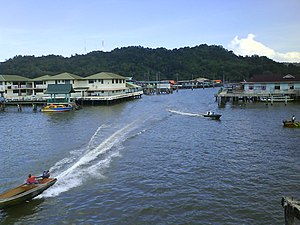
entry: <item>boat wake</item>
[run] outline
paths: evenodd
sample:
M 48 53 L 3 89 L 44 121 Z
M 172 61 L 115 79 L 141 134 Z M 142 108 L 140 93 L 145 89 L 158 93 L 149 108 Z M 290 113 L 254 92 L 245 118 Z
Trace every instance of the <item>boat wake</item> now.
M 103 172 L 104 174 L 106 168 L 108 168 L 113 158 L 120 156 L 120 150 L 123 148 L 122 143 L 133 136 L 142 134 L 146 130 L 134 132 L 138 127 L 139 121 L 136 120 L 122 127 L 109 126 L 105 124 L 99 127 L 91 138 L 87 146 L 84 148 L 70 152 L 70 155 L 58 162 L 50 169 L 52 176 L 58 179 L 57 183 L 52 187 L 44 192 L 40 197 L 53 197 L 58 195 L 80 185 L 86 181 L 86 179 L 100 179 L 104 177 Z
M 188 116 L 201 117 L 204 115 L 200 114 L 192 113 L 184 112 L 173 110 L 167 110 L 172 113 Z

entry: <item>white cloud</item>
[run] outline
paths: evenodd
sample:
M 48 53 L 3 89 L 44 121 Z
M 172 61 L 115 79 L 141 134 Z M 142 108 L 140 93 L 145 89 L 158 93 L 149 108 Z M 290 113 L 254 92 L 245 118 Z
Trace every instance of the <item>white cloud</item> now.
M 274 50 L 255 40 L 254 41 L 255 35 L 253 34 L 248 34 L 247 38 L 243 38 L 239 39 L 237 35 L 233 40 L 232 40 L 228 46 L 235 54 L 244 56 L 248 55 L 249 56 L 254 55 L 265 56 L 276 61 L 283 62 L 300 62 L 300 52 L 291 52 L 283 53 L 277 52 Z

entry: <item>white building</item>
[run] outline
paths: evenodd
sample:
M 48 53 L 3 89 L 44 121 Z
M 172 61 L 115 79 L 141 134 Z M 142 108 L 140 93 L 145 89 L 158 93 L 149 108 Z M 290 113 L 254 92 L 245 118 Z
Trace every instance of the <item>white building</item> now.
M 142 90 L 139 86 L 126 83 L 126 78 L 117 74 L 105 72 L 101 72 L 87 77 L 83 77 L 69 73 L 63 73 L 53 76 L 47 75 L 32 79 L 27 78 L 15 75 L 0 75 L 0 96 L 9 100 L 43 99 L 51 97 L 49 95 L 45 94 L 48 84 L 72 84 L 75 93 L 72 93 L 71 98 L 86 100 L 111 100 L 129 97 L 142 96 Z
M 256 94 L 285 95 L 294 95 L 299 96 L 300 94 L 300 75 L 293 75 L 289 74 L 285 75 L 277 74 L 273 74 L 271 75 L 261 75 L 255 76 L 249 80 L 247 81 L 242 82 L 243 86 L 244 93 L 252 94 Z

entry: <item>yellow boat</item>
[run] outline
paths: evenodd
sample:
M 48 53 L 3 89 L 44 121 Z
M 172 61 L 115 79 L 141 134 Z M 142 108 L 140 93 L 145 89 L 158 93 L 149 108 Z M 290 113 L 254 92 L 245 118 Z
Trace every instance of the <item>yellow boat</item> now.
M 15 188 L 9 190 L 1 194 L 0 195 L 0 209 L 2 209 L 13 206 L 14 205 L 19 204 L 33 198 L 37 196 L 54 184 L 57 180 L 56 178 L 41 178 L 43 179 L 38 179 L 38 183 L 36 184 L 23 184 Z
M 291 121 L 284 120 L 283 122 L 283 126 L 285 127 L 296 128 L 300 128 L 300 121 L 293 121 L 295 122 Z
M 44 112 L 65 112 L 73 110 L 73 106 L 69 104 L 66 105 L 62 104 L 48 104 L 48 105 L 42 108 L 41 111 Z

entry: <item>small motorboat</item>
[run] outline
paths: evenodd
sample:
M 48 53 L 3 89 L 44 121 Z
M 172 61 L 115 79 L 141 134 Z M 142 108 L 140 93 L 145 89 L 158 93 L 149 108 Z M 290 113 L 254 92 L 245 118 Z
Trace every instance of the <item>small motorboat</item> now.
M 36 184 L 23 184 L 15 188 L 9 190 L 1 194 L 0 195 L 0 209 L 3 209 L 24 202 L 33 198 L 37 196 L 54 184 L 57 180 L 56 178 L 44 178 L 36 180 L 39 182 Z
M 221 119 L 219 118 L 223 115 L 219 114 L 215 114 L 214 112 L 207 112 L 207 113 L 202 115 L 203 117 L 207 117 L 213 119 L 217 119 L 215 120 Z
M 73 110 L 73 106 L 69 104 L 68 105 L 62 104 L 48 104 L 48 105 L 42 108 L 41 111 L 44 112 L 67 112 Z
M 300 121 L 293 121 L 289 120 L 288 122 L 288 120 L 284 120 L 283 122 L 283 126 L 285 127 L 296 128 L 300 128 Z

